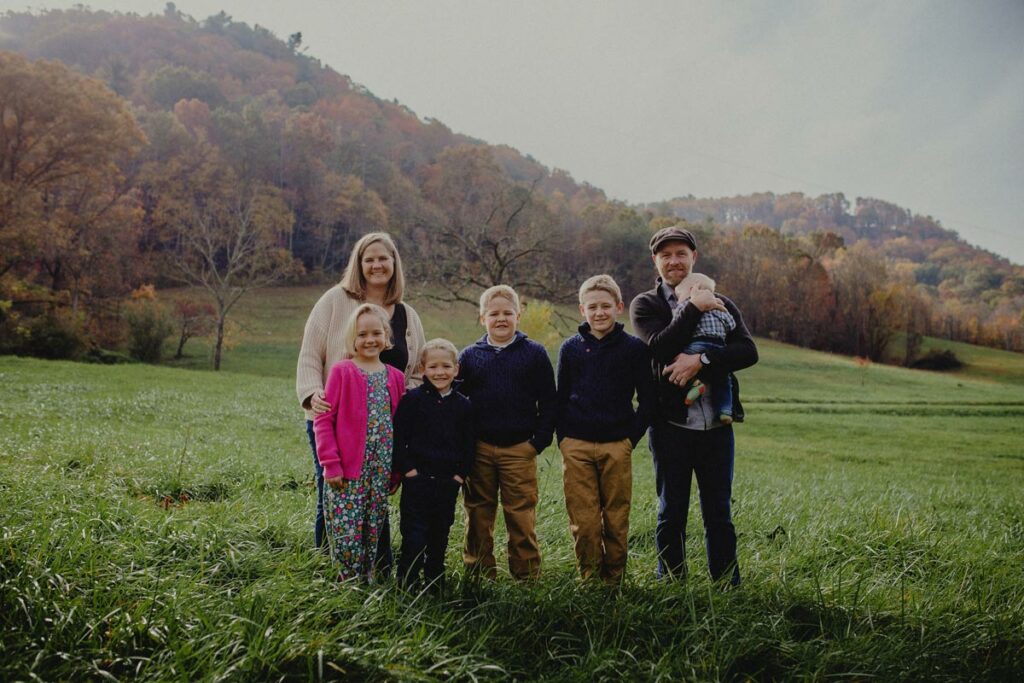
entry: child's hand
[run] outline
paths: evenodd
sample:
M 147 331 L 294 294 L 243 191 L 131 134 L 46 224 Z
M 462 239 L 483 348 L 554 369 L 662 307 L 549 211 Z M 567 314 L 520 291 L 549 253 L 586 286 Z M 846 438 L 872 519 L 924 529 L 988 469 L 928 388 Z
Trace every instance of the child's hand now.
M 694 304 L 700 311 L 705 312 L 712 310 L 716 310 L 727 311 L 723 301 L 715 296 L 713 291 L 706 289 L 701 289 L 693 293 L 690 299 L 690 303 Z
M 453 475 L 453 479 L 460 485 L 464 484 L 464 479 L 460 476 L 456 474 L 457 475 Z
M 418 471 L 414 468 L 412 469 L 411 469 L 405 473 L 404 478 L 409 478 L 414 477 L 418 475 Z
M 339 491 L 344 491 L 347 485 L 347 482 L 342 475 L 338 475 L 340 476 L 326 478 L 324 479 L 325 483 L 329 485 L 333 488 Z

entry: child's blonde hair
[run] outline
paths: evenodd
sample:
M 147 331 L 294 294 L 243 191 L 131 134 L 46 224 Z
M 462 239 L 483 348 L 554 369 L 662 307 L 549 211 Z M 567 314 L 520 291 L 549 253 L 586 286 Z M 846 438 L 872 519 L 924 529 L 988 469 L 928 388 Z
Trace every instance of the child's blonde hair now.
M 708 276 L 702 273 L 690 272 L 676 287 L 677 291 L 688 293 L 694 286 L 703 285 L 714 292 L 716 287 L 716 282 Z
M 386 342 L 385 349 L 393 348 L 393 334 L 390 322 L 390 318 L 386 310 L 377 304 L 363 303 L 358 306 L 349 317 L 343 330 L 342 339 L 346 357 L 351 358 L 356 355 L 355 347 L 358 319 L 363 315 L 374 315 L 379 318 L 386 334 Z
M 479 314 L 483 316 L 487 306 L 494 298 L 506 298 L 512 303 L 514 308 L 517 313 L 521 312 L 520 301 L 518 296 L 513 288 L 507 285 L 495 285 L 485 290 L 481 295 L 480 299 Z
M 422 369 L 425 364 L 427 353 L 431 351 L 441 351 L 449 353 L 451 355 L 453 363 L 458 364 L 458 351 L 456 346 L 449 340 L 442 338 L 435 338 L 426 342 L 420 352 L 418 362 L 418 366 Z
M 360 301 L 365 299 L 367 287 L 367 282 L 362 269 L 362 259 L 366 251 L 371 245 L 378 243 L 382 244 L 393 259 L 393 274 L 386 289 L 384 304 L 389 305 L 400 303 L 403 297 L 405 284 L 403 268 L 401 258 L 393 240 L 387 232 L 371 232 L 361 237 L 353 247 L 348 264 L 342 276 L 340 283 L 343 289 L 350 295 Z
M 599 274 L 586 279 L 582 284 L 579 290 L 579 302 L 583 304 L 583 296 L 588 293 L 594 291 L 603 291 L 611 294 L 616 304 L 622 303 L 622 297 L 620 288 L 611 276 L 606 274 Z

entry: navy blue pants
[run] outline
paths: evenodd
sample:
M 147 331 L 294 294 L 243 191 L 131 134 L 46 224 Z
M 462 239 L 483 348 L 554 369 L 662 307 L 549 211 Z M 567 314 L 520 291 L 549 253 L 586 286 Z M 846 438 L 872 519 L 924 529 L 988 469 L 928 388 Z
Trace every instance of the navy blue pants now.
M 710 574 L 717 581 L 727 576 L 732 585 L 739 585 L 740 575 L 736 555 L 736 534 L 731 518 L 731 492 L 734 463 L 734 439 L 732 426 L 725 426 L 705 431 L 689 430 L 661 422 L 649 430 L 649 443 L 653 458 L 659 502 L 656 532 L 656 547 L 658 554 L 657 576 L 661 578 L 681 578 L 686 576 L 685 540 L 692 477 L 696 476 L 701 510 L 705 532 L 705 542 Z
M 314 525 L 314 547 L 326 552 L 328 547 L 324 509 L 324 472 L 317 456 L 313 421 L 306 420 L 306 426 L 307 434 L 312 453 L 317 491 L 317 501 Z M 393 563 L 389 521 L 386 517 L 378 538 L 376 564 L 376 576 L 381 577 L 390 576 Z
M 400 507 L 400 526 L 402 541 L 398 559 L 398 580 L 405 584 L 417 583 L 421 575 L 425 583 L 439 585 L 443 583 L 445 554 L 447 550 L 449 534 L 454 521 L 456 503 L 460 485 L 450 476 L 432 476 L 421 472 L 414 477 L 404 479 Z

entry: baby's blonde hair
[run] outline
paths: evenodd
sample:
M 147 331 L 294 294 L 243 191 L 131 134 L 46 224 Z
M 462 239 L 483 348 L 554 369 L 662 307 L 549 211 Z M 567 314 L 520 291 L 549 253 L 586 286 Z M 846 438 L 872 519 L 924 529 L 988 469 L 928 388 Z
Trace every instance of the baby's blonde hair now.
M 441 351 L 449 353 L 451 355 L 453 363 L 458 364 L 458 351 L 456 346 L 449 340 L 442 338 L 435 338 L 426 342 L 419 354 L 418 364 L 421 369 L 425 366 L 427 353 L 431 351 Z
M 495 285 L 485 290 L 481 295 L 480 299 L 479 314 L 483 316 L 487 306 L 494 298 L 506 298 L 512 303 L 514 308 L 517 313 L 521 312 L 520 301 L 518 296 L 513 288 L 507 285 Z
M 703 285 L 714 292 L 716 287 L 716 282 L 708 276 L 702 273 L 692 272 L 678 284 L 676 289 L 681 292 L 689 292 L 694 286 Z
M 582 305 L 584 295 L 593 291 L 603 291 L 611 294 L 616 304 L 622 303 L 622 297 L 620 288 L 612 277 L 606 274 L 599 274 L 586 279 L 582 284 L 578 292 L 579 301 Z
M 393 334 L 390 322 L 390 317 L 385 309 L 377 304 L 363 303 L 356 308 L 347 320 L 343 331 L 342 340 L 346 357 L 350 358 L 355 356 L 355 343 L 358 320 L 362 315 L 375 315 L 380 319 L 386 335 L 386 342 L 385 349 L 393 348 Z

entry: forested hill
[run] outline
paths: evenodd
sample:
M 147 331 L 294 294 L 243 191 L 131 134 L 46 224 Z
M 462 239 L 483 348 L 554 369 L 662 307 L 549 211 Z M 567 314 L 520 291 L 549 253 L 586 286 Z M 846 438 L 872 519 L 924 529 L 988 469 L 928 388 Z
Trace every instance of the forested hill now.
M 939 220 L 929 215 L 914 214 L 911 210 L 880 199 L 857 197 L 852 204 L 841 192 L 810 197 L 798 192 L 782 194 L 764 192 L 731 197 L 711 198 L 682 197 L 649 205 L 647 209 L 662 215 L 673 215 L 692 222 L 712 221 L 716 225 L 735 228 L 754 224 L 768 226 L 785 235 L 808 235 L 819 232 L 833 232 L 850 245 L 862 240 L 881 248 L 889 255 L 923 265 L 920 281 L 936 285 L 949 278 L 951 287 L 973 278 L 985 289 L 1021 274 L 1021 269 L 1006 258 L 966 243 L 955 231 L 944 228 Z M 954 260 L 961 262 L 958 268 Z
M 221 13 L 198 21 L 168 5 L 163 15 L 146 17 L 85 10 L 7 13 L 0 21 L 0 88 L 2 176 L 0 194 L 0 305 L 0 350 L 19 344 L 10 310 L 24 317 L 39 314 L 39 301 L 53 307 L 69 306 L 87 327 L 119 310 L 115 304 L 144 283 L 171 284 L 190 264 L 187 248 L 196 231 L 252 219 L 262 227 L 261 238 L 281 252 L 261 266 L 291 278 L 334 277 L 344 266 L 353 240 L 370 229 L 385 228 L 398 237 L 412 280 L 453 299 L 472 300 L 483 286 L 504 281 L 538 297 L 567 301 L 583 278 L 601 270 L 614 274 L 628 297 L 649 285 L 653 272 L 644 252 L 650 232 L 681 217 L 699 223 L 703 267 L 742 303 L 754 331 L 810 346 L 881 358 L 897 333 L 931 334 L 1015 349 L 1024 349 L 1020 328 L 1024 299 L 1024 269 L 967 244 L 932 220 L 879 200 L 858 199 L 852 208 L 843 196 L 757 195 L 720 200 L 676 199 L 647 206 L 631 206 L 507 146 L 496 146 L 453 132 L 440 121 L 422 118 L 397 102 L 382 101 L 366 88 L 304 53 L 299 32 L 284 39 Z M 816 310 L 807 311 L 787 292 L 812 291 Z M 91 133 L 64 149 L 60 146 L 85 129 Z

